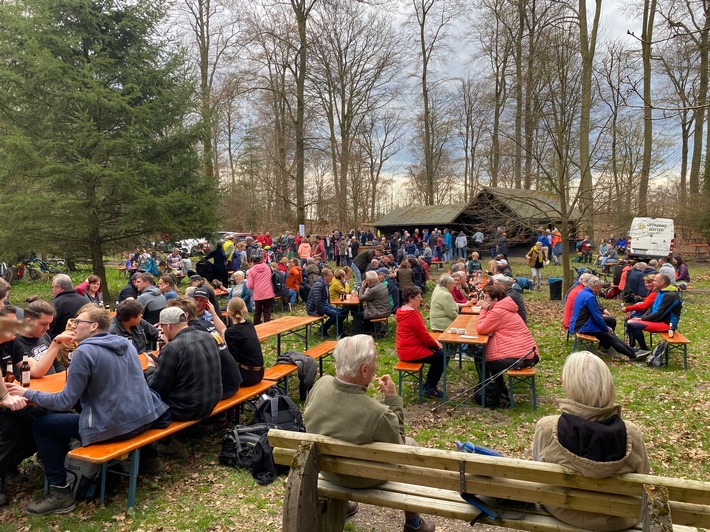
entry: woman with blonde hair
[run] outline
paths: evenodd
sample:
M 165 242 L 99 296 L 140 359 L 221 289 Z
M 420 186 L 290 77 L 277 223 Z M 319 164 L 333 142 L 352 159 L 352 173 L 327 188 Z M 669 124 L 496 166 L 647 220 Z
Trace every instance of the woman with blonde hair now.
M 626 473 L 649 473 L 650 467 L 640 427 L 621 419 L 621 407 L 616 402 L 615 386 L 609 368 L 600 358 L 588 351 L 580 351 L 571 354 L 567 359 L 562 370 L 562 384 L 566 398 L 559 401 L 562 414 L 541 418 L 536 425 L 532 451 L 533 460 L 561 465 L 574 470 L 587 477 L 599 479 Z M 600 531 L 617 531 L 633 527 L 639 520 L 641 516 L 629 518 L 566 508 L 545 506 L 550 513 L 567 524 L 584 529 Z
M 258 383 L 263 379 L 264 371 L 264 361 L 262 349 L 253 323 L 248 320 L 249 312 L 243 299 L 233 296 L 227 307 L 227 313 L 233 324 L 225 332 L 225 341 L 230 352 L 237 362 L 243 380 L 242 387 L 252 386 Z

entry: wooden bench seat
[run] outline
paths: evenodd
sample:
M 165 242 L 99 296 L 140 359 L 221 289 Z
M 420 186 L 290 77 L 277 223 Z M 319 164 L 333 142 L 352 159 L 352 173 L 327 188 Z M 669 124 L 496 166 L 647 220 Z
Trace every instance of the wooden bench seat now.
M 418 404 L 422 404 L 423 400 L 423 368 L 424 364 L 419 362 L 412 362 L 398 361 L 394 368 L 394 370 L 398 372 L 398 387 L 399 395 L 402 396 L 402 385 L 404 380 L 411 377 L 417 382 L 418 396 Z
M 402 396 L 402 381 L 410 377 L 417 382 L 418 392 L 418 404 L 422 404 L 423 400 L 423 363 L 413 362 L 406 362 L 399 360 L 393 369 L 399 373 L 398 385 L 399 395 Z M 442 333 L 438 332 L 430 332 L 430 334 L 436 341 Z
M 524 368 L 520 369 L 510 369 L 506 372 L 508 380 L 510 407 L 514 407 L 514 393 L 516 388 L 529 388 L 531 391 L 533 408 L 535 411 L 537 406 L 536 395 L 536 385 L 535 378 L 536 372 L 534 368 Z
M 661 332 L 660 335 L 662 339 L 668 343 L 669 347 L 668 351 L 666 355 L 665 365 L 668 366 L 671 351 L 680 351 L 683 355 L 683 365 L 685 370 L 687 370 L 688 366 L 687 346 L 692 342 L 676 330 L 671 338 L 667 332 Z
M 174 421 L 167 427 L 163 429 L 151 429 L 133 438 L 114 442 L 98 443 L 84 447 L 79 447 L 70 451 L 68 455 L 74 458 L 102 465 L 100 497 L 101 505 L 105 499 L 105 484 L 108 467 L 113 461 L 128 460 L 130 464 L 128 476 L 129 480 L 128 508 L 134 508 L 138 473 L 140 460 L 140 448 L 174 434 L 199 422 L 199 420 L 191 420 L 189 421 Z M 220 401 L 213 410 L 211 416 L 241 405 L 245 404 L 268 390 L 274 385 L 274 381 L 264 380 L 253 386 L 240 388 L 234 396 Z
M 332 340 L 327 340 L 305 351 L 304 354 L 318 361 L 319 365 L 319 375 L 323 376 L 323 359 L 331 355 L 336 347 L 338 341 Z
M 264 374 L 264 380 L 272 381 L 276 383 L 277 385 L 282 382 L 284 383 L 284 389 L 286 396 L 288 393 L 288 377 L 297 372 L 298 368 L 295 364 L 275 364 L 277 365 L 265 369 Z
M 574 338 L 572 349 L 573 352 L 577 351 L 577 345 L 578 343 L 590 350 L 595 349 L 599 341 L 596 337 L 582 333 L 575 333 Z
M 460 492 L 475 494 L 482 499 L 497 513 L 496 518 L 482 517 L 480 523 L 523 530 L 550 532 L 571 532 L 580 529 L 561 522 L 546 512 L 541 505 L 554 506 L 646 520 L 647 530 L 662 530 L 688 531 L 700 527 L 710 527 L 710 482 L 693 481 L 652 475 L 628 474 L 602 479 L 588 478 L 559 465 L 532 461 L 384 443 L 353 444 L 320 435 L 271 430 L 269 436 L 275 462 L 291 466 L 285 494 L 282 529 L 291 532 L 331 531 L 343 529 L 347 500 L 407 511 L 469 521 L 477 517 L 481 511 L 461 500 Z M 346 488 L 319 478 L 319 471 L 350 475 L 362 479 L 382 481 L 381 485 L 368 489 Z M 643 530 L 640 523 L 628 530 Z

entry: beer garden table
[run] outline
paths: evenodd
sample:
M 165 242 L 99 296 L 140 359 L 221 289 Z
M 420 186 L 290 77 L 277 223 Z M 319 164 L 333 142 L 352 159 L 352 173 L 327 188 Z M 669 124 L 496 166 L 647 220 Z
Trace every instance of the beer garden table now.
M 445 352 L 445 356 L 450 359 L 452 354 L 456 352 L 455 346 L 463 344 L 476 346 L 481 360 L 482 369 L 481 370 L 481 380 L 485 383 L 485 348 L 488 342 L 488 335 L 479 335 L 476 331 L 476 326 L 478 319 L 478 315 L 474 314 L 460 314 L 450 325 L 444 332 L 439 335 L 438 341 L 444 345 Z M 443 384 L 444 401 L 447 401 L 447 385 L 448 363 L 444 365 Z M 482 391 L 483 403 L 485 407 L 485 384 Z M 462 368 L 462 360 L 459 356 L 459 368 Z M 461 335 L 458 330 L 466 331 Z

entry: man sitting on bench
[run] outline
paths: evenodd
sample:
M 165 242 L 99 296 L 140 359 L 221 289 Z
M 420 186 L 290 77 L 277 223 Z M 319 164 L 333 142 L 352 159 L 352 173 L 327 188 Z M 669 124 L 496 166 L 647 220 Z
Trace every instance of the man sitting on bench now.
M 71 369 L 67 374 L 67 384 L 61 392 L 47 393 L 21 387 L 15 383 L 6 385 L 12 395 L 24 395 L 27 400 L 41 407 L 54 411 L 36 419 L 33 428 L 36 442 L 50 490 L 43 500 L 30 503 L 26 509 L 29 513 L 42 515 L 70 513 L 75 507 L 74 493 L 68 483 L 64 464 L 70 438 L 80 438 L 83 446 L 104 441 L 130 439 L 150 428 L 168 409 L 157 394 L 150 390 L 144 378 L 140 362 L 134 347 L 127 339 L 109 333 L 109 312 L 94 304 L 88 304 L 81 308 L 70 329 L 53 338 L 55 344 L 78 345 L 72 356 Z M 82 407 L 81 414 L 68 413 L 79 400 Z
M 379 442 L 416 445 L 415 440 L 404 437 L 403 400 L 397 395 L 394 382 L 388 374 L 376 379 L 378 390 L 384 394 L 384 405 L 367 395 L 367 388 L 375 377 L 377 354 L 373 338 L 365 335 L 356 335 L 339 340 L 333 354 L 336 364 L 336 377 L 326 376 L 320 378 L 310 392 L 306 403 L 303 417 L 307 432 L 329 436 L 353 443 L 360 444 Z M 329 481 L 351 488 L 371 488 L 384 481 L 369 481 L 344 475 L 323 472 L 323 476 Z M 404 532 L 433 532 L 436 525 L 424 521 L 416 512 L 405 512 Z M 356 503 L 348 503 L 348 517 L 358 512 Z
M 680 298 L 680 294 L 675 286 L 671 286 L 671 279 L 664 273 L 657 273 L 653 282 L 653 289 L 658 290 L 658 294 L 653 302 L 651 308 L 638 318 L 632 318 L 627 321 L 627 326 L 631 339 L 632 345 L 637 342 L 642 351 L 647 351 L 647 346 L 643 332 L 666 332 L 677 327 L 682 307 Z

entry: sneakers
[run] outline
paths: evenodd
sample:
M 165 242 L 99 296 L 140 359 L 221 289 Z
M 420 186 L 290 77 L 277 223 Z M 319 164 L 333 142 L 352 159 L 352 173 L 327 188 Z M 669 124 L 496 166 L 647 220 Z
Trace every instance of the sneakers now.
M 173 437 L 168 444 L 157 443 L 156 448 L 157 452 L 162 455 L 175 458 L 181 458 L 183 459 L 188 458 L 189 455 L 188 450 L 186 445 L 180 442 L 175 438 Z
M 358 502 L 348 501 L 347 503 L 347 507 L 346 514 L 345 518 L 348 519 L 352 517 L 356 514 L 358 513 L 359 507 Z
M 72 512 L 76 506 L 74 494 L 69 484 L 62 486 L 51 485 L 48 494 L 43 500 L 30 503 L 26 508 L 26 512 L 38 515 L 55 514 L 64 514 Z
M 443 392 L 439 390 L 436 388 L 429 388 L 425 386 L 422 393 L 423 396 L 429 398 L 443 398 L 444 396 Z
M 435 524 L 432 522 L 427 522 L 422 518 L 420 518 L 420 525 L 416 528 L 412 526 L 405 523 L 404 525 L 403 532 L 435 532 Z
M 597 350 L 598 353 L 604 356 L 610 357 L 614 357 L 615 352 L 611 347 L 605 348 L 604 348 L 600 346 Z

